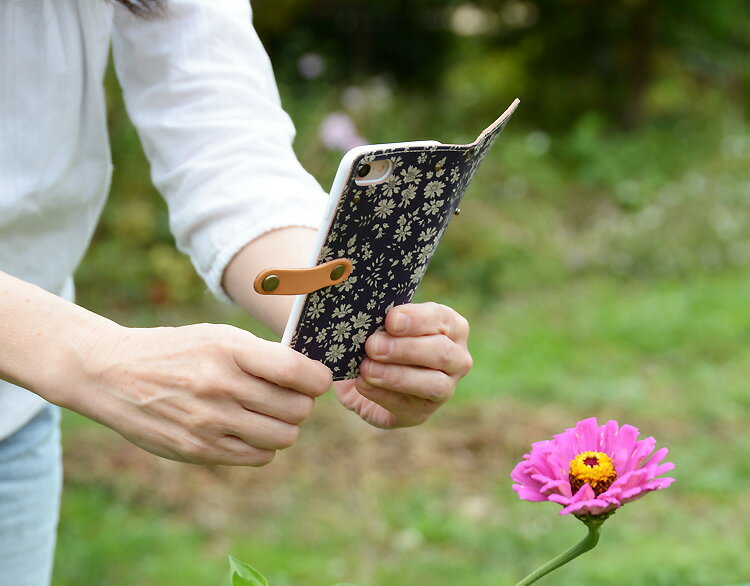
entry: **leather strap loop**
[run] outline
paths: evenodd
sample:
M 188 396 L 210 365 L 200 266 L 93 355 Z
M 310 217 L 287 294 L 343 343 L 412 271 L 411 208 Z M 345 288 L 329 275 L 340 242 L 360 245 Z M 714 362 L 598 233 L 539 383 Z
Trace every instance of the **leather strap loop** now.
M 311 268 L 299 269 L 267 269 L 259 273 L 254 280 L 254 290 L 258 293 L 264 295 L 293 295 L 310 293 L 323 288 L 341 283 L 348 278 L 353 269 L 352 262 L 345 258 L 339 258 Z

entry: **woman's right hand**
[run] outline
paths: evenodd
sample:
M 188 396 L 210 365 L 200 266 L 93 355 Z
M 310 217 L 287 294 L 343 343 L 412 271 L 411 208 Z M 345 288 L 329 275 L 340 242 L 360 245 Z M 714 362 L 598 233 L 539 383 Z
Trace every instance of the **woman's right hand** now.
M 159 456 L 191 463 L 260 466 L 270 463 L 277 451 L 291 446 L 296 440 L 300 425 L 310 413 L 315 399 L 332 387 L 331 373 L 326 367 L 280 344 L 260 339 L 245 331 L 226 325 L 202 324 L 168 328 L 128 328 L 106 321 L 74 345 L 66 360 L 66 381 L 49 381 L 62 386 L 45 394 L 49 400 L 76 411 L 113 429 L 135 444 Z

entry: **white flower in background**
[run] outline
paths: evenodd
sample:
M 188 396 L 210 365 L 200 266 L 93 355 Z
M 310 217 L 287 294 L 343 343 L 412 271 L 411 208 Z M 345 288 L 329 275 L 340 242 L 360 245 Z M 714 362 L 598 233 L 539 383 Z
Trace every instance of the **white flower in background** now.
M 488 34 L 497 29 L 499 23 L 499 19 L 495 13 L 471 3 L 462 3 L 456 7 L 451 15 L 450 22 L 450 27 L 455 34 L 461 36 L 478 36 Z
M 300 75 L 306 79 L 315 79 L 321 76 L 325 70 L 325 61 L 320 54 L 313 52 L 309 52 L 302 55 L 297 62 L 297 68 Z
M 333 150 L 347 151 L 355 147 L 367 144 L 366 140 L 358 134 L 356 127 L 352 119 L 346 114 L 342 112 L 333 112 L 325 117 L 320 125 L 318 133 L 319 137 L 326 148 Z
M 342 104 L 348 111 L 356 113 L 366 111 L 367 109 L 368 102 L 366 93 L 363 88 L 353 85 L 343 89 L 340 96 L 340 100 Z
M 547 153 L 550 147 L 550 139 L 549 135 L 542 131 L 537 130 L 530 133 L 526 138 L 526 146 L 529 153 L 535 156 L 541 156 Z
M 385 78 L 381 77 L 373 77 L 361 86 L 352 85 L 347 87 L 341 92 L 340 101 L 346 110 L 358 114 L 366 114 L 381 111 L 389 106 L 393 99 L 393 92 Z

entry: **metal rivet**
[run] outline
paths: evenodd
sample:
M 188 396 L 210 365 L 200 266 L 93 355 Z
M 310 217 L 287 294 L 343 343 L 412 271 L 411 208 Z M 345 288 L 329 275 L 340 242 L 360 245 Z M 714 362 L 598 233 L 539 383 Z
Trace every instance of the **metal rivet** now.
M 461 209 L 460 208 L 456 208 L 455 212 L 454 213 L 455 215 L 459 215 L 461 213 Z
M 369 164 L 365 163 L 366 164 L 361 165 L 357 172 L 358 177 L 363 178 L 367 176 L 370 172 L 371 171 L 371 167 Z
M 354 195 L 352 199 L 353 203 L 357 204 L 360 200 L 360 196 L 358 195 Z
M 264 278 L 262 282 L 262 290 L 269 292 L 275 290 L 279 286 L 280 280 L 278 276 L 274 274 L 271 274 Z
M 335 266 L 332 270 L 330 274 L 330 278 L 333 282 L 334 281 L 338 280 L 343 275 L 345 271 L 345 266 L 342 264 L 340 264 Z

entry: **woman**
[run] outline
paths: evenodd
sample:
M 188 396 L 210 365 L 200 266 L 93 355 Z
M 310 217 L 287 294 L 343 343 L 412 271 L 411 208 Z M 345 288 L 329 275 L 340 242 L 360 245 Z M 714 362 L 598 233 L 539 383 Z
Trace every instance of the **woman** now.
M 250 10 L 246 0 L 172 0 L 166 5 L 98 0 L 6 0 L 0 3 L 0 341 L 0 552 L 0 584 L 38 586 L 49 583 L 59 503 L 60 463 L 56 405 L 71 409 L 111 427 L 142 448 L 162 457 L 193 463 L 261 466 L 271 461 L 276 451 L 291 446 L 314 401 L 332 385 L 329 369 L 287 348 L 226 325 L 201 324 L 175 328 L 126 328 L 73 304 L 72 275 L 90 240 L 106 196 L 111 171 L 102 84 L 110 43 L 129 114 L 137 128 L 152 168 L 152 178 L 169 205 L 171 227 L 181 250 L 186 251 L 211 290 L 220 298 L 235 301 L 279 332 L 283 328 L 292 300 L 255 294 L 247 284 L 265 266 L 300 266 L 308 256 L 326 195 L 298 163 L 291 147 L 294 127 L 281 108 L 268 58 L 252 28 Z M 369 338 L 360 378 L 334 385 L 339 401 L 371 424 L 387 428 L 420 424 L 453 394 L 456 382 L 470 369 L 467 321 L 446 306 L 423 304 L 397 307 L 387 315 L 386 330 Z

